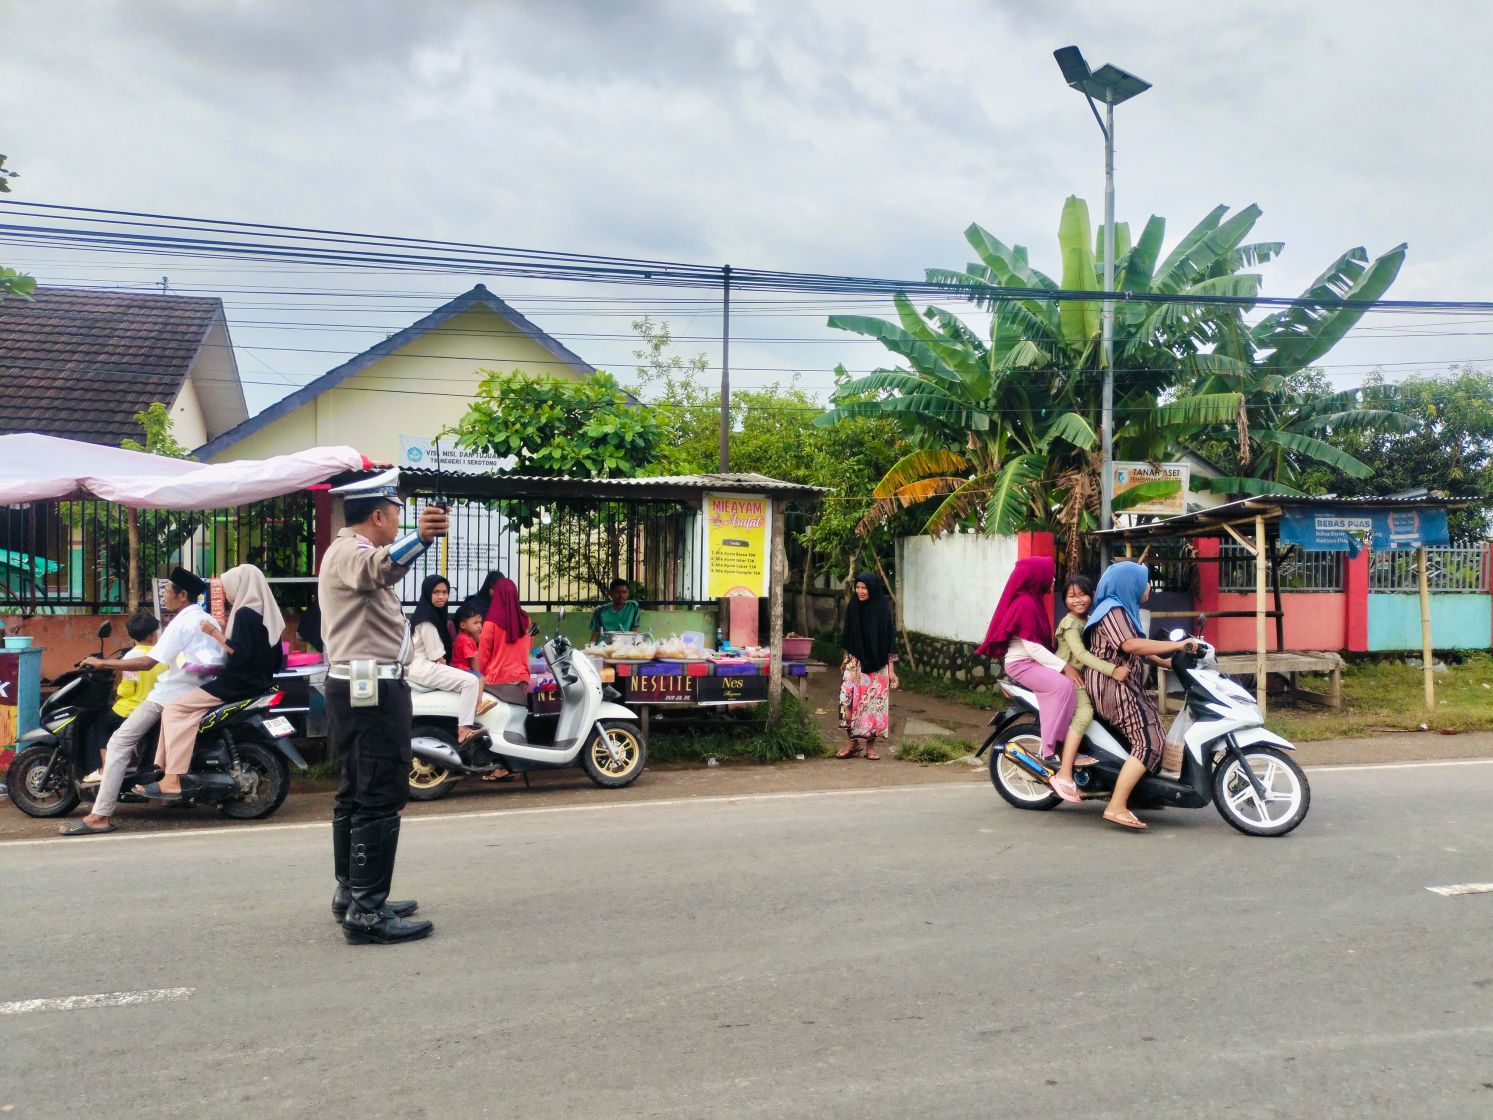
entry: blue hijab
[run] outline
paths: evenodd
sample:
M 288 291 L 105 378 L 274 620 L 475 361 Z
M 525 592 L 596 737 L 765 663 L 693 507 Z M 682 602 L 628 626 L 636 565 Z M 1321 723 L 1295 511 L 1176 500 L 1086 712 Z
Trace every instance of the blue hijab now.
M 1085 630 L 1091 629 L 1115 607 L 1123 607 L 1138 633 L 1144 633 L 1140 615 L 1141 600 L 1149 583 L 1148 569 L 1142 564 L 1131 561 L 1120 561 L 1110 565 L 1103 573 L 1095 591 L 1096 604 L 1091 611 Z

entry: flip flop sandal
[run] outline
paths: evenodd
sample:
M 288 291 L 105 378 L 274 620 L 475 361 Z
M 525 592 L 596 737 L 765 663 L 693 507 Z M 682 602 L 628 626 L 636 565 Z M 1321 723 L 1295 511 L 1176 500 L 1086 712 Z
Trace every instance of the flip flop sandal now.
M 93 786 L 101 784 L 103 776 L 101 770 L 95 770 L 84 778 L 78 783 L 82 786 Z
M 494 771 L 483 775 L 480 780 L 484 782 L 493 783 L 498 783 L 511 781 L 515 778 L 513 773 L 505 770 L 501 773 Z
M 1082 799 L 1078 792 L 1076 785 L 1070 780 L 1057 777 L 1052 777 L 1049 782 L 1050 787 L 1063 801 L 1073 803 L 1080 803 Z
M 1137 831 L 1146 830 L 1148 827 L 1145 822 L 1141 821 L 1131 813 L 1127 811 L 1125 817 L 1113 816 L 1107 812 L 1103 814 L 1103 819 L 1108 822 L 1124 828 Z
M 847 759 L 860 754 L 863 750 L 858 746 L 852 745 L 844 748 L 837 752 L 835 756 L 838 759 Z
M 159 782 L 151 782 L 142 786 L 136 786 L 132 792 L 145 797 L 170 802 L 183 801 L 186 792 L 178 792 L 162 791 Z
M 881 760 L 881 755 L 874 750 L 874 748 L 867 748 L 865 755 L 866 760 L 871 761 L 876 761 Z
M 101 827 L 91 827 L 81 818 L 68 825 L 63 826 L 60 830 L 59 835 L 65 837 L 71 837 L 106 834 L 115 831 L 117 827 L 110 823 Z

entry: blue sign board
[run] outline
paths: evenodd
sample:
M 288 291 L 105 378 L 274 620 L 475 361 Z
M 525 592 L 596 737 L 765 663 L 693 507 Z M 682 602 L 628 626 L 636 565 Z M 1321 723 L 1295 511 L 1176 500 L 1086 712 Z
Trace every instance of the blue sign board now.
M 1353 512 L 1327 507 L 1307 507 L 1283 511 L 1279 537 L 1283 543 L 1297 545 L 1307 550 L 1328 551 L 1346 551 L 1353 557 L 1367 544 L 1376 550 L 1396 550 L 1445 545 L 1450 543 L 1446 510 L 1432 509 L 1380 510 Z

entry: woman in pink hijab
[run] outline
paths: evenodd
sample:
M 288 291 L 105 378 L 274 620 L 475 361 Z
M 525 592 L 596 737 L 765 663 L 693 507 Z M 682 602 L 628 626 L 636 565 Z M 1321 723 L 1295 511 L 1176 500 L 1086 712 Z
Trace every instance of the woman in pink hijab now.
M 1054 588 L 1055 568 L 1053 558 L 1037 556 L 1019 560 L 1004 589 L 990 623 L 984 643 L 976 650 L 983 655 L 1000 659 L 1007 675 L 1033 692 L 1037 699 L 1043 759 L 1058 760 L 1057 745 L 1061 742 L 1074 715 L 1076 699 L 1075 671 L 1056 655 L 1052 617 L 1044 598 Z M 1067 801 L 1080 801 L 1076 788 L 1062 788 L 1054 781 L 1052 789 Z

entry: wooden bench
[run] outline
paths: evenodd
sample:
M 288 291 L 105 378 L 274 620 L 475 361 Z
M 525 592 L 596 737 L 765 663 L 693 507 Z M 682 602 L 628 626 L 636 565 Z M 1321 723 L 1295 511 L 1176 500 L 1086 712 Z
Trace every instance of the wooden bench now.
M 1339 653 L 1328 651 L 1271 651 L 1266 653 L 1266 672 L 1287 678 L 1289 698 L 1337 709 L 1342 706 L 1341 676 L 1344 663 Z M 1246 676 L 1253 677 L 1257 670 L 1257 655 L 1253 652 L 1221 654 L 1217 656 L 1217 670 L 1233 677 Z M 1298 675 L 1302 673 L 1323 673 L 1329 676 L 1329 692 L 1325 695 L 1298 687 Z M 1157 669 L 1157 705 L 1162 714 L 1167 712 L 1167 670 Z

